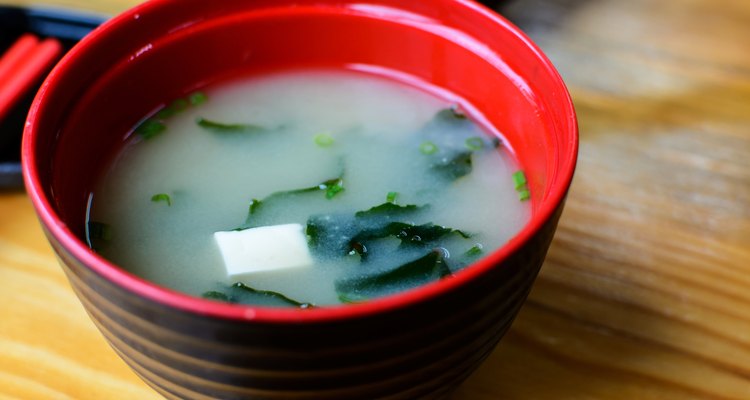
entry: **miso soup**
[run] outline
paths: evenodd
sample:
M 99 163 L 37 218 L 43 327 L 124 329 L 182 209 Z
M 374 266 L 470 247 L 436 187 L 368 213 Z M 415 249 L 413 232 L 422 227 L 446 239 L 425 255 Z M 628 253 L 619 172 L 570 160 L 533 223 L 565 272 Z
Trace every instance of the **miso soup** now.
M 472 114 L 457 106 L 459 99 L 440 97 L 428 91 L 368 73 L 349 71 L 311 70 L 248 77 L 221 83 L 170 102 L 133 129 L 125 146 L 95 187 L 90 203 L 87 236 L 92 248 L 124 269 L 160 285 L 191 294 L 224 301 L 279 306 L 317 306 L 365 301 L 449 277 L 485 254 L 501 246 L 522 228 L 531 215 L 525 178 L 501 138 L 474 122 Z

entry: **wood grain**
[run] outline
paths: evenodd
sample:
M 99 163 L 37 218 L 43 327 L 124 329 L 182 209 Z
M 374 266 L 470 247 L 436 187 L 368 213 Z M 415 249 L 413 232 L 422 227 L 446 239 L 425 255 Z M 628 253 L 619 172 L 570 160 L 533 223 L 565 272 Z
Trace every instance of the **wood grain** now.
M 504 3 L 500 11 L 528 32 L 558 67 L 569 86 L 579 114 L 581 141 L 579 168 L 553 246 L 530 298 L 510 331 L 490 358 L 454 395 L 453 400 L 538 399 L 750 399 L 750 50 L 750 2 L 743 0 L 630 0 L 519 0 Z M 27 199 L 20 193 L 0 193 L 0 398 L 148 399 L 157 397 L 108 348 L 76 300 L 43 237 Z M 131 0 L 72 0 L 51 2 L 110 14 L 136 3 Z

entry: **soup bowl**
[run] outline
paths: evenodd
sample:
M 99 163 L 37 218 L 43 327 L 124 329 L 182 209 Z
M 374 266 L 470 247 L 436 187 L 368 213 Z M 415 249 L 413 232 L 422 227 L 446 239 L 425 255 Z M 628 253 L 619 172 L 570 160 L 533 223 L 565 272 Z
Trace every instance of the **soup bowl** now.
M 25 131 L 22 153 L 26 187 L 45 233 L 77 296 L 114 351 L 147 383 L 167 398 L 337 399 L 374 398 L 405 399 L 445 397 L 487 357 L 510 326 L 528 294 L 542 264 L 556 228 L 575 167 L 578 141 L 575 113 L 565 85 L 547 58 L 526 36 L 499 15 L 471 0 L 441 0 L 409 2 L 393 0 L 232 0 L 152 0 L 105 23 L 70 51 L 51 73 L 33 103 Z M 360 304 L 314 308 L 306 310 L 228 304 L 194 297 L 164 288 L 131 274 L 89 249 L 84 238 L 87 208 L 92 187 L 138 120 L 168 100 L 179 97 L 223 77 L 307 67 L 352 68 L 372 71 L 415 85 L 429 85 L 457 96 L 475 109 L 485 125 L 502 133 L 528 177 L 533 214 L 524 228 L 508 242 L 454 276 L 409 291 Z

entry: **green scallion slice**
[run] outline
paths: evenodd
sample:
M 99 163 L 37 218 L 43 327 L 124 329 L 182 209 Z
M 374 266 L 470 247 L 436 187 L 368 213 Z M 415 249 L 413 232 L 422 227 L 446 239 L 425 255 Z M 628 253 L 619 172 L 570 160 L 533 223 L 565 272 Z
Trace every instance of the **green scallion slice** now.
M 147 140 L 152 138 L 158 135 L 166 130 L 166 126 L 163 122 L 153 119 L 147 119 L 136 128 L 135 132 L 143 138 Z
M 197 91 L 193 93 L 191 93 L 188 97 L 188 101 L 191 105 L 196 106 L 202 104 L 206 102 L 208 98 L 203 92 Z
M 172 206 L 172 202 L 171 199 L 169 195 L 164 193 L 160 193 L 152 196 L 151 199 L 152 202 L 166 202 L 168 206 Z
M 472 137 L 467 139 L 466 138 L 465 144 L 467 148 L 473 151 L 479 150 L 483 148 L 484 148 L 485 144 L 484 140 L 480 137 Z
M 430 155 L 435 153 L 438 151 L 438 147 L 432 142 L 428 141 L 424 141 L 420 146 L 420 152 L 426 155 Z
M 466 251 L 465 255 L 466 255 L 470 257 L 475 257 L 481 255 L 483 252 L 483 245 L 480 243 L 476 243 L 476 244 Z
M 527 180 L 525 175 L 524 172 L 519 170 L 520 171 L 515 172 L 512 177 L 515 185 L 515 188 L 517 191 L 523 189 L 526 184 L 527 186 Z
M 329 147 L 333 145 L 334 144 L 334 140 L 332 136 L 326 133 L 321 133 L 314 136 L 314 143 L 320 147 Z

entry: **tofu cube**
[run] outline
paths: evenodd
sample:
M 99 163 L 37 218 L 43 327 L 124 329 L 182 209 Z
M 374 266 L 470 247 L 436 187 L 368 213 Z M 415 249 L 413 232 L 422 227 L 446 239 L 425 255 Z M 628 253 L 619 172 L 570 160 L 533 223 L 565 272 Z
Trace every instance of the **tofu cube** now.
M 220 250 L 228 276 L 233 280 L 259 272 L 278 271 L 312 266 L 313 260 L 309 251 L 303 226 L 299 224 L 286 224 L 253 228 L 241 231 L 219 232 L 214 232 L 214 238 Z

